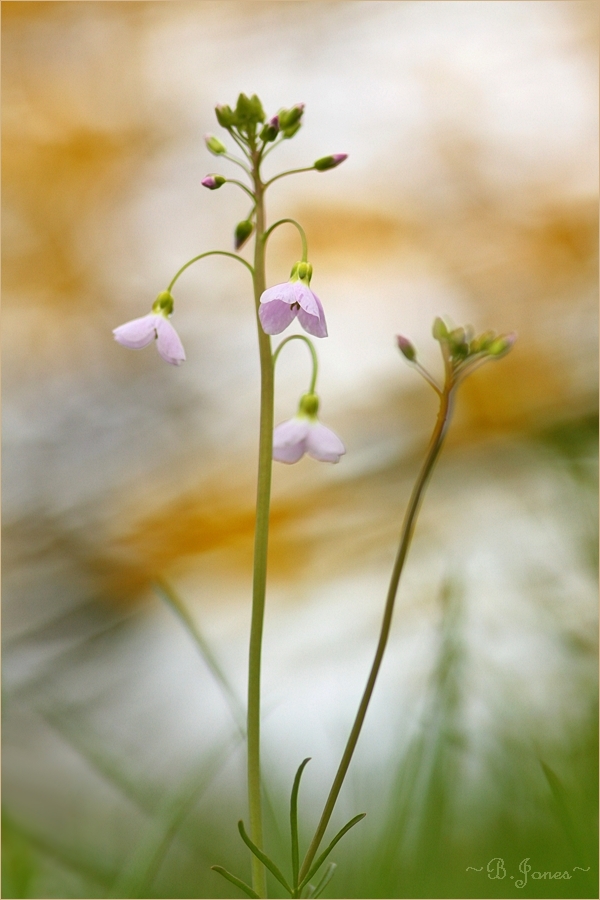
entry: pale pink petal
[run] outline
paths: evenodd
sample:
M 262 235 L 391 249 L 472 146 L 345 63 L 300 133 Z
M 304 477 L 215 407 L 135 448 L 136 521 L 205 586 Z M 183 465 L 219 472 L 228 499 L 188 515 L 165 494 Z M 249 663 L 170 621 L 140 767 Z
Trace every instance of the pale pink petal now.
M 173 365 L 181 365 L 186 358 L 185 352 L 180 339 L 176 331 L 169 321 L 162 314 L 156 317 L 158 320 L 156 325 L 157 331 L 157 348 L 160 355 L 165 361 Z
M 126 347 L 133 349 L 140 349 L 146 346 L 152 342 L 156 336 L 156 320 L 161 317 L 151 313 L 145 316 L 132 320 L 114 329 L 113 334 L 117 342 Z
M 295 418 L 279 424 L 274 430 L 273 439 L 273 460 L 291 464 L 297 462 L 304 454 L 306 437 L 310 429 L 310 422 L 306 419 Z
M 268 334 L 272 335 L 281 333 L 293 320 L 297 313 L 297 309 L 292 307 L 285 301 L 275 299 L 261 304 L 259 308 L 259 317 L 264 331 Z
M 339 462 L 340 457 L 346 452 L 342 442 L 332 430 L 319 423 L 315 423 L 310 428 L 306 441 L 306 450 L 310 456 L 320 461 L 326 461 L 335 463 Z
M 304 441 L 297 444 L 289 446 L 277 448 L 273 447 L 273 460 L 289 464 L 295 463 L 301 459 L 305 452 Z
M 306 293 L 310 295 L 310 301 L 306 294 L 299 295 L 298 301 L 301 307 L 298 313 L 298 319 L 303 328 L 312 335 L 320 338 L 327 337 L 328 333 L 323 308 L 318 296 L 302 285 Z
M 264 291 L 260 299 L 260 303 L 263 304 L 279 300 L 291 305 L 297 302 L 295 288 L 295 284 L 288 282 L 273 286 Z

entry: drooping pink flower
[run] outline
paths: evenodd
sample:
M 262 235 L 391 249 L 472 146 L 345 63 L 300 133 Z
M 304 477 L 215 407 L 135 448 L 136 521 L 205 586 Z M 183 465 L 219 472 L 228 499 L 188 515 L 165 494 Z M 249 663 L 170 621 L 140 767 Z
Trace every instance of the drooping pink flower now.
M 260 298 L 259 316 L 264 332 L 272 335 L 280 333 L 297 317 L 304 330 L 316 337 L 326 337 L 328 333 L 322 304 L 316 294 L 310 289 L 309 285 L 312 268 L 309 263 L 297 263 L 292 270 L 290 281 L 268 288 Z
M 116 341 L 122 345 L 131 349 L 142 349 L 156 339 L 158 352 L 163 359 L 170 364 L 179 366 L 186 358 L 184 348 L 176 331 L 167 318 L 172 313 L 173 303 L 171 295 L 167 292 L 162 292 L 153 305 L 152 312 L 142 317 L 130 321 L 114 329 L 113 334 Z
M 273 440 L 273 459 L 288 464 L 292 464 L 300 460 L 305 453 L 317 460 L 337 463 L 346 451 L 343 443 L 332 430 L 321 424 L 317 418 L 318 398 L 313 394 L 305 394 L 301 400 L 298 414 L 293 418 L 282 423 L 274 429 Z

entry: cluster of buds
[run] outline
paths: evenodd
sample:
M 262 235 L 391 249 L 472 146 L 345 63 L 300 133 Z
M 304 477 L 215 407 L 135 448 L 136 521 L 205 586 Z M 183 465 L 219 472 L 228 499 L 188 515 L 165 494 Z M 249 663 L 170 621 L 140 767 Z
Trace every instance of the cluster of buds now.
M 498 335 L 492 331 L 486 331 L 476 336 L 471 326 L 451 328 L 439 317 L 434 320 L 432 332 L 434 339 L 439 342 L 446 369 L 447 383 L 452 386 L 484 361 L 502 358 L 510 351 L 516 340 L 516 333 Z M 415 367 L 439 393 L 440 389 L 435 380 L 418 361 L 416 348 L 408 338 L 398 334 L 396 340 L 398 348 L 407 361 Z
M 235 110 L 227 105 L 217 105 L 215 112 L 220 125 L 229 130 L 234 128 L 251 140 L 255 137 L 258 125 L 264 123 L 266 116 L 259 97 L 254 93 L 249 99 L 246 94 L 240 93 Z

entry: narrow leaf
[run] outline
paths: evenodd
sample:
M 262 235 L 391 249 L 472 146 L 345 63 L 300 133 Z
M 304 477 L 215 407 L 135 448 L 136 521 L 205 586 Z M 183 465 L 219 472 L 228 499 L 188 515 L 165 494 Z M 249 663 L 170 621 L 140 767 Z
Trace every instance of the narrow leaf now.
M 333 839 L 325 851 L 318 858 L 300 885 L 300 889 L 304 887 L 312 877 L 316 873 L 335 846 L 348 831 L 356 824 L 366 816 L 366 812 L 357 815 L 344 826 Z
M 260 861 L 271 871 L 274 876 L 291 895 L 294 893 L 286 881 L 283 875 L 274 862 L 261 850 L 254 844 L 247 834 L 242 819 L 238 823 L 238 827 L 241 837 L 249 848 Z
M 331 880 L 335 872 L 337 865 L 333 862 L 328 864 L 326 871 L 321 880 L 317 885 L 315 889 L 314 894 L 312 895 L 315 899 L 319 897 L 327 885 Z
M 291 797 L 290 810 L 291 836 L 292 867 L 294 888 L 298 886 L 299 858 L 298 829 L 297 812 L 297 807 L 298 795 L 301 777 L 304 769 L 311 758 L 305 758 L 298 769 L 294 780 Z
M 239 888 L 251 898 L 259 898 L 259 895 L 247 884 L 220 866 L 212 866 L 211 869 L 218 873 Z

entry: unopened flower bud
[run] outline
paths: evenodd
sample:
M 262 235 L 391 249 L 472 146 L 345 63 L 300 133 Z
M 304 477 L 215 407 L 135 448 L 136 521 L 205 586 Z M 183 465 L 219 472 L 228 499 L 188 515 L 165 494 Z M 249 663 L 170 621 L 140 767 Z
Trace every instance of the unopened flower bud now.
M 346 160 L 348 155 L 338 153 L 318 159 L 314 164 L 314 168 L 319 171 L 324 171 L 336 167 Z
M 448 335 L 448 340 L 450 345 L 452 356 L 461 359 L 465 359 L 468 355 L 469 351 L 469 347 L 466 333 L 464 328 L 460 327 L 452 330 Z
M 416 350 L 414 346 L 405 336 L 397 335 L 396 339 L 398 348 L 407 360 L 412 361 L 416 360 Z
M 440 317 L 436 317 L 432 329 L 432 334 L 435 340 L 440 341 L 447 341 L 448 337 L 448 331 L 447 327 L 443 321 Z
M 216 136 L 210 134 L 206 134 L 204 139 L 207 149 L 214 155 L 219 155 L 225 153 L 227 148 L 225 146 Z
M 236 117 L 230 106 L 226 105 L 217 105 L 215 109 L 216 116 L 219 123 L 222 127 L 229 128 L 236 124 Z
M 255 126 L 260 122 L 264 122 L 265 118 L 265 114 L 260 100 L 255 93 L 249 99 L 246 94 L 240 93 L 237 102 L 235 115 L 238 125 Z
M 266 123 L 261 132 L 260 137 L 263 141 L 268 142 L 274 141 L 280 130 L 279 117 L 276 115 L 270 119 L 268 123 Z
M 304 111 L 304 103 L 298 103 L 288 110 L 284 109 L 280 110 L 278 115 L 279 125 L 282 130 L 287 130 L 299 123 Z
M 487 331 L 477 336 L 470 342 L 469 348 L 470 354 L 477 354 L 485 351 L 495 339 L 496 335 L 494 331 Z
M 497 338 L 488 346 L 487 351 L 489 355 L 497 358 L 503 356 L 511 350 L 515 342 L 517 337 L 516 333 L 512 333 L 500 336 Z
M 211 190 L 214 190 L 219 188 L 226 182 L 226 178 L 220 175 L 214 174 L 213 175 L 209 175 L 204 178 L 201 183 L 204 186 Z
M 252 222 L 248 220 L 244 220 L 239 222 L 235 230 L 235 249 L 238 250 L 243 246 L 252 233 L 254 227 Z

